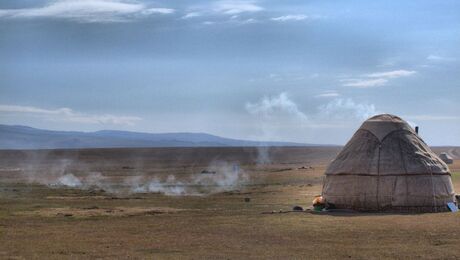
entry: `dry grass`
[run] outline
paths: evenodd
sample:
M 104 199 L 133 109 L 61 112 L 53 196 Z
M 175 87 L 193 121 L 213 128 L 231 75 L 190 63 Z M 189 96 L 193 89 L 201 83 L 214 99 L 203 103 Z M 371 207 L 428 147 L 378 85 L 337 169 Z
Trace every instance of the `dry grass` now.
M 45 159 L 36 162 L 42 170 L 60 158 L 77 158 L 77 165 L 70 166 L 77 168 L 79 161 L 89 170 L 96 169 L 115 178 L 132 174 L 131 169 L 121 169 L 125 164 L 142 171 L 161 174 L 172 173 L 182 174 L 190 167 L 200 170 L 217 154 L 220 160 L 242 160 L 244 169 L 251 174 L 253 184 L 234 191 L 205 196 L 185 197 L 169 197 L 159 194 L 114 195 L 99 191 L 51 188 L 40 185 L 18 183 L 14 172 L 0 172 L 1 176 L 9 176 L 0 185 L 0 258 L 9 259 L 33 258 L 50 259 L 113 258 L 188 259 L 295 258 L 359 259 L 404 258 L 460 259 L 460 215 L 451 213 L 425 214 L 358 214 L 324 215 L 305 213 L 261 214 L 266 211 L 291 209 L 293 205 L 309 206 L 313 196 L 321 192 L 321 178 L 325 165 L 338 152 L 336 148 L 285 149 L 274 154 L 274 164 L 260 168 L 244 158 L 252 156 L 253 150 L 229 150 L 214 148 L 209 150 L 199 150 L 194 154 L 186 150 L 180 157 L 181 165 L 188 165 L 185 170 L 173 163 L 168 165 L 160 160 L 173 155 L 177 157 L 182 151 L 167 150 L 165 155 L 158 150 L 150 151 L 143 149 L 135 152 L 146 162 L 133 166 L 133 161 L 121 159 L 128 151 L 108 151 L 55 152 Z M 460 159 L 451 166 L 455 188 L 460 191 Z M 0 158 L 1 168 L 17 168 L 21 159 L 11 156 L 8 160 Z M 315 169 L 298 169 L 303 166 L 311 166 Z M 250 202 L 245 202 L 245 198 L 251 198 Z

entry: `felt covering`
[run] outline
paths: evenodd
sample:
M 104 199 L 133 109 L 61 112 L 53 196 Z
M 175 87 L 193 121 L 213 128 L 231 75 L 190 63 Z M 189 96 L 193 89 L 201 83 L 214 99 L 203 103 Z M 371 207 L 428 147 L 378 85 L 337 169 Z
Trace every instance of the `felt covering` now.
M 365 121 L 342 150 L 327 168 L 325 173 L 326 177 L 323 189 L 323 196 L 328 203 L 332 203 L 338 208 L 349 208 L 361 210 L 393 210 L 439 211 L 447 210 L 446 203 L 455 201 L 455 195 L 448 166 L 434 153 L 405 121 L 395 115 L 383 114 L 371 118 Z

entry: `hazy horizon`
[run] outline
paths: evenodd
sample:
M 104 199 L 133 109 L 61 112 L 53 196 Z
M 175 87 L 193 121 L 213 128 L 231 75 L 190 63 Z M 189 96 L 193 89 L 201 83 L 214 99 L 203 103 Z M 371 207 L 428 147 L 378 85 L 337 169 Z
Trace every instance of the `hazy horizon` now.
M 74 0 L 57 0 L 19 1 L 7 0 L 0 2 L 0 124 L 24 125 L 42 129 L 80 131 L 115 130 L 155 133 L 182 132 L 198 132 L 236 139 L 344 145 L 366 118 L 379 113 L 396 114 L 411 124 L 420 126 L 420 135 L 430 145 L 460 145 L 460 113 L 458 107 L 460 96 L 460 2 L 456 1 L 270 1 L 240 0 L 218 1 L 194 1 Z

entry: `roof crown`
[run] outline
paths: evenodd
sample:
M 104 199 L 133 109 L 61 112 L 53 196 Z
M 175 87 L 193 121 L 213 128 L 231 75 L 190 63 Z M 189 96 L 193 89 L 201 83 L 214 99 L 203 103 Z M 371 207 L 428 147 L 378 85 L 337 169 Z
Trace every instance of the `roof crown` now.
M 394 131 L 403 130 L 409 131 L 415 134 L 414 130 L 410 126 L 406 121 L 397 116 L 389 114 L 381 114 L 372 117 L 368 119 L 361 125 L 360 129 L 369 131 L 378 138 L 381 143 L 384 138 Z

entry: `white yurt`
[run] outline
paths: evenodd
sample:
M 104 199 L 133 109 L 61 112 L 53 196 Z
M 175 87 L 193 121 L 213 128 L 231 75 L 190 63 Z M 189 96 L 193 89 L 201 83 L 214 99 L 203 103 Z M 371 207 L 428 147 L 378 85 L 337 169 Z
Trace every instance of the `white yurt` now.
M 447 211 L 447 202 L 455 202 L 455 195 L 448 166 L 433 152 L 410 126 L 407 122 L 396 116 L 388 114 L 383 114 L 372 117 L 365 121 L 337 156 L 330 164 L 326 170 L 322 196 L 328 204 L 337 208 L 343 208 L 368 211 L 404 211 L 427 212 Z

